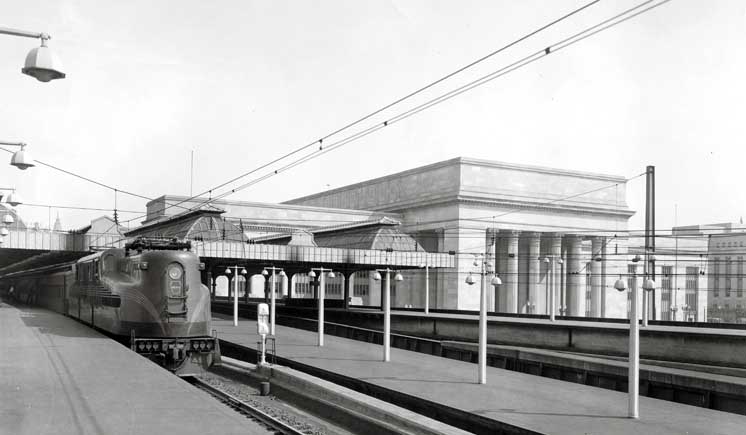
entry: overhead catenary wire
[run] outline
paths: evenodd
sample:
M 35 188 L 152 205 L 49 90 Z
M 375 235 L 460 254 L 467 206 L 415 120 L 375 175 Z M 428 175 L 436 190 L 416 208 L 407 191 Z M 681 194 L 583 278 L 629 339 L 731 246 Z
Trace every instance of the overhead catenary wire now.
M 665 0 L 644 8 L 643 7 L 650 4 L 654 0 L 649 0 L 639 4 L 597 24 L 549 46 L 550 50 L 543 50 L 536 53 L 539 57 L 530 56 L 490 74 L 448 93 L 393 118 L 397 122 L 453 97 L 483 84 L 505 74 L 516 70 L 559 50 L 570 46 L 598 33 L 613 27 L 650 10 L 669 2 L 671 0 Z M 266 179 L 326 153 L 350 142 L 361 138 L 390 124 L 388 121 L 382 124 L 377 124 L 338 141 L 327 148 L 316 151 L 278 169 L 272 171 L 258 178 L 210 199 L 199 204 L 190 210 L 194 210 Z M 176 203 L 180 204 L 189 200 L 189 199 Z M 213 189 L 208 190 L 212 194 Z M 252 173 L 257 171 L 252 169 Z
M 319 150 L 323 150 L 325 141 L 405 101 L 430 89 L 504 51 L 573 16 L 600 2 L 600 0 L 593 0 L 569 12 L 493 51 L 401 97 L 353 121 L 346 124 L 319 138 L 305 144 L 258 167 L 243 173 L 229 180 L 199 194 L 190 197 L 176 204 L 167 207 L 175 206 L 192 200 L 221 188 L 295 155 L 312 147 L 318 146 Z
M 381 123 L 376 124 L 335 142 L 326 148 L 321 147 L 313 152 L 279 168 L 273 170 L 258 178 L 201 203 L 197 207 L 203 206 L 237 192 L 257 183 L 265 180 L 347 144 L 367 136 L 379 130 L 408 118 L 429 108 L 442 103 L 456 96 L 524 67 L 558 51 L 573 45 L 601 32 L 620 24 L 671 1 L 666 0 L 650 5 L 655 0 L 647 0 L 637 5 L 559 41 L 521 59 L 469 83 L 399 114 Z

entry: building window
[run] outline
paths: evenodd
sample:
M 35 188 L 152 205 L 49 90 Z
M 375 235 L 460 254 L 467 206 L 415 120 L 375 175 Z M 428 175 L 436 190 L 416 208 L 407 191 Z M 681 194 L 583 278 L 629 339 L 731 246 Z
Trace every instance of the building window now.
M 743 279 L 744 265 L 743 256 L 739 256 L 737 264 L 737 285 L 736 289 L 737 297 L 743 297 Z
M 361 272 L 356 272 L 354 280 L 353 293 L 354 296 L 367 296 L 369 289 L 369 271 L 363 271 Z

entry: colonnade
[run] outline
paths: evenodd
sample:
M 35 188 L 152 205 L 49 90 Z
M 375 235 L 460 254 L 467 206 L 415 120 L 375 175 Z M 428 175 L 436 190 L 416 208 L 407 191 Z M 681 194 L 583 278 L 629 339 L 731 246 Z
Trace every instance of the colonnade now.
M 505 230 L 488 230 L 486 251 L 495 259 L 495 271 L 500 275 L 503 284 L 497 288 L 488 303 L 496 312 L 539 314 L 549 314 L 549 292 L 555 292 L 555 315 L 604 317 L 606 270 L 605 259 L 606 237 L 529 231 Z M 589 289 L 589 299 L 586 293 Z

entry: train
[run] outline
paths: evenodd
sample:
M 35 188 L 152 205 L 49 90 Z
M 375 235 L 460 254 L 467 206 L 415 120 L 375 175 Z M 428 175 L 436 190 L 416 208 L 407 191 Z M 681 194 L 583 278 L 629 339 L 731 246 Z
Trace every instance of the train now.
M 179 374 L 198 373 L 220 362 L 219 340 L 211 327 L 210 291 L 201 283 L 200 274 L 204 267 L 197 255 L 190 251 L 190 243 L 169 239 L 139 238 L 125 244 L 124 248 L 101 249 L 75 260 L 50 265 L 38 262 L 19 266 L 20 270 L 4 274 L 0 278 L 5 294 L 22 301 L 46 307 L 74 318 L 128 344 L 132 350 Z

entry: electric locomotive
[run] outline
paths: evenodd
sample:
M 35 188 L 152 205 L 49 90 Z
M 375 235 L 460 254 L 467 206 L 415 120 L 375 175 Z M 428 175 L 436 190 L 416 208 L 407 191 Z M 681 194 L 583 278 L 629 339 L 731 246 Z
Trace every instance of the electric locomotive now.
M 197 255 L 191 252 L 189 243 L 163 239 L 139 238 L 125 245 L 125 249 L 105 249 L 81 258 L 72 263 L 6 275 L 18 288 L 33 292 L 35 302 L 69 315 L 130 343 L 131 349 L 180 374 L 197 372 L 220 361 L 218 340 L 210 328 L 211 315 L 209 290 L 201 283 L 200 272 L 204 267 Z

